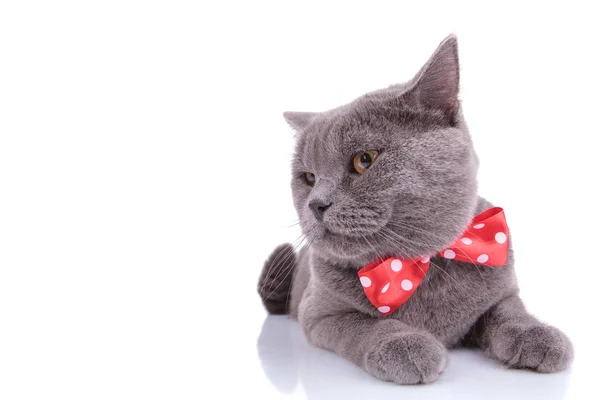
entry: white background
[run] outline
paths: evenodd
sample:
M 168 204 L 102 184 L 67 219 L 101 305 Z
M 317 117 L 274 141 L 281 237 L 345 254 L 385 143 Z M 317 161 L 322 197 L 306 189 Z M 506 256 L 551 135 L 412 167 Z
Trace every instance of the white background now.
M 387 398 L 591 398 L 597 391 L 598 229 L 598 116 L 600 86 L 598 52 L 600 30 L 592 3 L 515 2 L 459 4 L 419 2 L 288 2 L 108 1 L 5 1 L 0 4 L 0 399 L 201 398 L 358 398 L 379 393 Z M 478 352 L 454 351 L 446 372 L 434 385 L 403 388 L 379 382 L 333 354 L 308 347 L 296 323 L 283 318 L 267 318 L 254 289 L 264 259 L 277 244 L 299 237 L 289 189 L 289 166 L 293 137 L 280 114 L 285 110 L 321 111 L 349 101 L 365 92 L 409 79 L 448 33 L 458 34 L 462 69 L 461 97 L 480 160 L 480 193 L 505 209 L 513 236 L 522 295 L 533 313 L 563 329 L 574 341 L 577 360 L 568 372 L 551 375 L 506 370 Z

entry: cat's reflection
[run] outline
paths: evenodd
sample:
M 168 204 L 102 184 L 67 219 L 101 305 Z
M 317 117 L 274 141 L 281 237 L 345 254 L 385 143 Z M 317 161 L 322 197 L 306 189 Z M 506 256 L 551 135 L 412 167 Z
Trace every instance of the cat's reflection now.
M 553 374 L 542 374 L 525 371 L 507 370 L 495 361 L 485 358 L 481 352 L 473 350 L 463 350 L 453 351 L 446 371 L 436 383 L 428 385 L 406 386 L 399 386 L 377 380 L 349 362 L 330 352 L 315 348 L 307 343 L 297 322 L 285 316 L 268 316 L 265 320 L 257 343 L 257 347 L 263 370 L 271 383 L 282 393 L 292 393 L 301 387 L 309 399 L 334 399 L 395 398 L 412 399 L 443 398 L 478 399 L 560 399 L 564 397 L 569 379 L 569 372 Z

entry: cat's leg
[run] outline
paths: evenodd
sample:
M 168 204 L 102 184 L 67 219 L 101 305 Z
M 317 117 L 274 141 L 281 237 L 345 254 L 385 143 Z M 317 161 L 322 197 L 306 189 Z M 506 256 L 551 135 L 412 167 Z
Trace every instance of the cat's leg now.
M 333 351 L 358 365 L 377 378 L 401 384 L 412 384 L 433 382 L 440 374 L 446 365 L 447 349 L 428 332 L 415 329 L 394 319 L 376 319 L 360 313 L 349 312 L 343 314 L 312 317 L 305 314 L 300 316 L 300 321 L 308 339 L 313 345 Z
M 500 361 L 512 368 L 526 368 L 541 372 L 553 372 L 563 370 L 569 366 L 573 357 L 573 347 L 566 335 L 556 328 L 541 322 L 527 312 L 520 298 L 516 295 L 504 299 L 485 313 L 480 319 L 474 328 L 473 333 L 475 341 L 485 350 L 487 355 Z

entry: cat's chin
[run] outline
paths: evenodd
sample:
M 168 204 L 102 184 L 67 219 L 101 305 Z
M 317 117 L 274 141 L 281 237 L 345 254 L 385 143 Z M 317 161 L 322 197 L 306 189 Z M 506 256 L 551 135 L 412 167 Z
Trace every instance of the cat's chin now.
M 372 235 L 358 237 L 335 233 L 325 229 L 320 236 L 313 239 L 312 247 L 319 251 L 324 256 L 341 261 L 348 262 L 352 264 L 365 264 L 378 257 L 374 253 L 375 249 L 372 247 L 376 244 L 372 240 Z M 373 244 L 368 244 L 370 239 Z

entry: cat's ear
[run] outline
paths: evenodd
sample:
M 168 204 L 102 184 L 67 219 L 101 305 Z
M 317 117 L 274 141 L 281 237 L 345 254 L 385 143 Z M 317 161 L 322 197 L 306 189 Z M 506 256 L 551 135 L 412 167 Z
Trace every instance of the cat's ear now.
M 307 112 L 292 112 L 288 111 L 283 113 L 283 115 L 288 124 L 296 131 L 300 131 L 307 127 L 314 119 L 319 113 Z
M 411 103 L 415 103 L 426 108 L 443 111 L 449 118 L 454 119 L 459 106 L 459 101 L 458 97 L 459 89 L 459 66 L 457 38 L 453 34 L 444 39 L 428 61 L 410 82 L 404 96 Z

